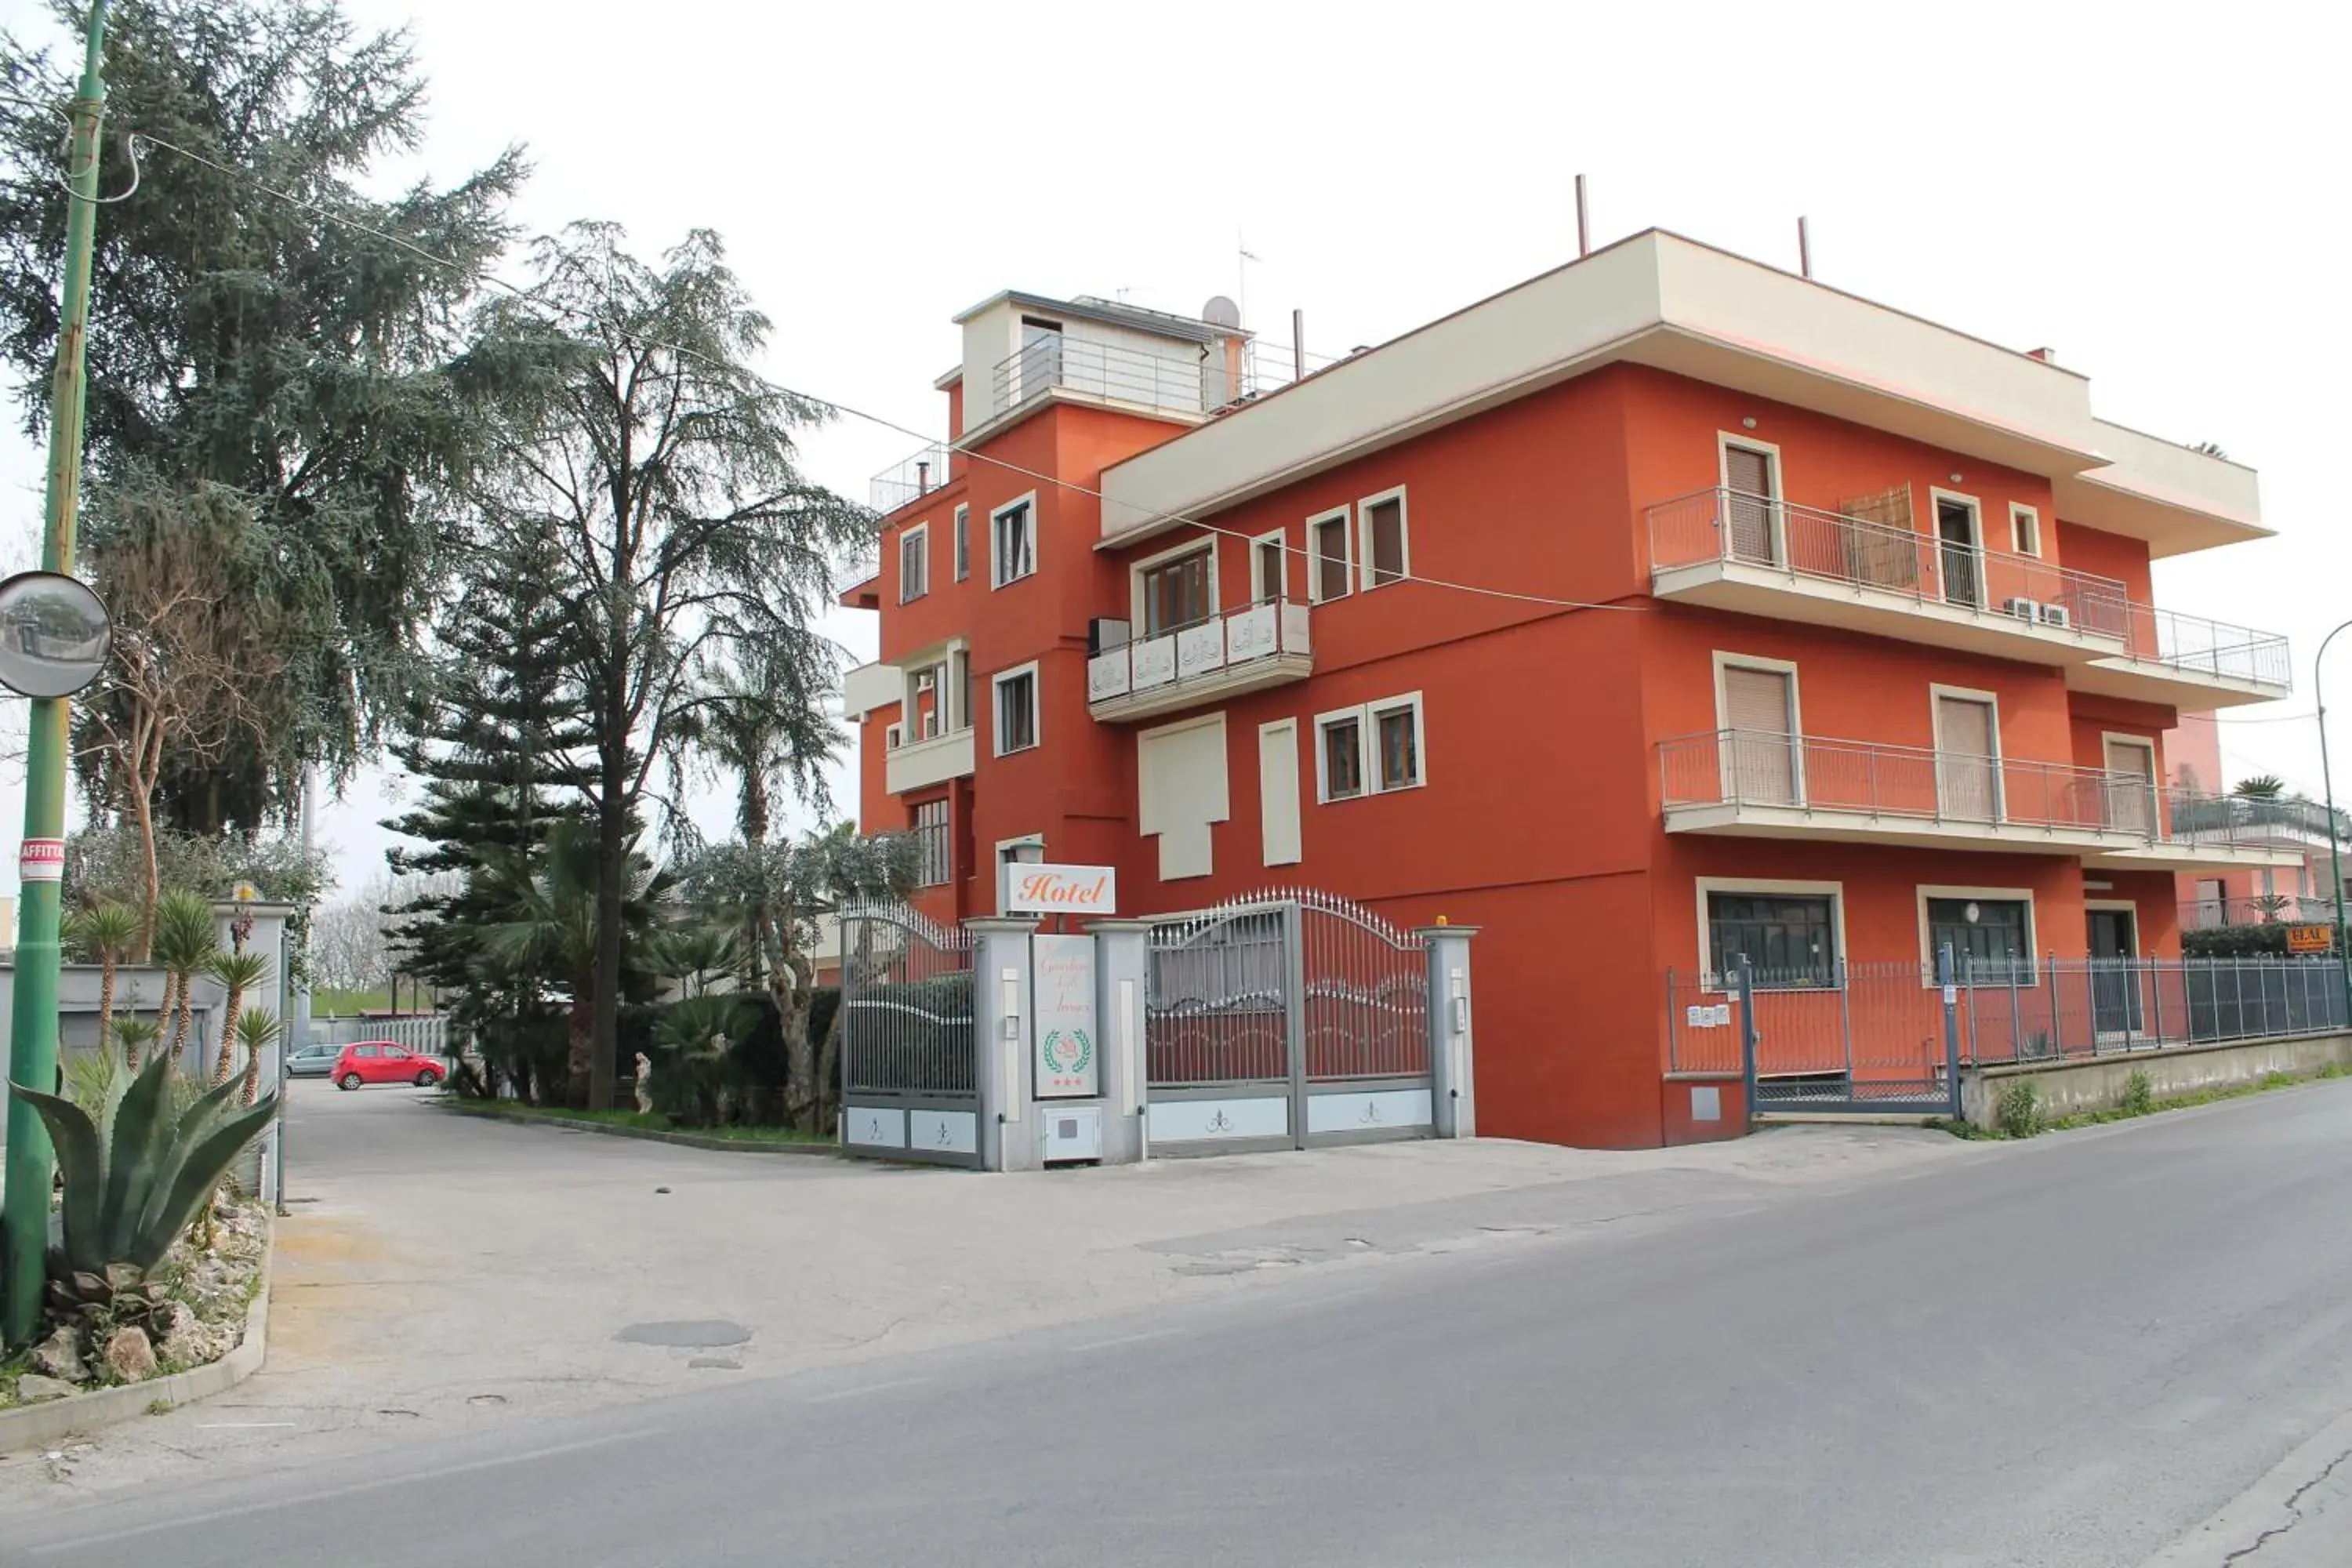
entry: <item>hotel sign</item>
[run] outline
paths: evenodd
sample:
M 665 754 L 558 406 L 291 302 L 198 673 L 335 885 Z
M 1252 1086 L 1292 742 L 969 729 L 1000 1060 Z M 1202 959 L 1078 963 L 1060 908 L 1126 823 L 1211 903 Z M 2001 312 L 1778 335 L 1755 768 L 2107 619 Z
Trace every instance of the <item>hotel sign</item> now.
M 1117 908 L 1114 868 L 1016 862 L 1005 868 L 1004 913 L 1070 914 L 1109 916 Z

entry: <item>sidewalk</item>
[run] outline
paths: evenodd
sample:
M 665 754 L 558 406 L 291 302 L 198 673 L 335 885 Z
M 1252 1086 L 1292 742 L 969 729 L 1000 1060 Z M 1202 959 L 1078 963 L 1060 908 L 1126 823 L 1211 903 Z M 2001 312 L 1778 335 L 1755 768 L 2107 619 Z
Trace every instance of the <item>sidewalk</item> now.
M 204 1466 L 271 1462 L 384 1443 L 412 1444 L 478 1425 L 987 1338 L 1221 1292 L 1273 1289 L 1308 1271 L 1404 1267 L 1429 1255 L 1568 1240 L 1595 1225 L 1669 1224 L 1678 1212 L 1771 1203 L 1798 1189 L 1894 1178 L 1953 1160 L 1986 1157 L 1981 1147 L 1913 1128 L 1790 1128 L 1737 1142 L 1616 1154 L 1502 1142 L 1411 1143 L 1003 1176 L 720 1153 L 446 1115 L 406 1090 L 341 1095 L 322 1086 L 297 1099 L 289 1173 L 293 1207 L 279 1227 L 268 1367 L 219 1401 L 121 1427 L 55 1461 L 0 1461 L 0 1511 Z

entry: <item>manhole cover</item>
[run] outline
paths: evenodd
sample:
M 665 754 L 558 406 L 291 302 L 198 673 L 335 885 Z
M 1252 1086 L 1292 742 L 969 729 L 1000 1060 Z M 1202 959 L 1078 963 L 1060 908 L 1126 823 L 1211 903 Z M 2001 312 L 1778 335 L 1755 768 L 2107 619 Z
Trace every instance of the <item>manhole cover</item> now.
M 751 1329 L 727 1321 L 680 1321 L 635 1323 L 625 1327 L 615 1337 L 619 1342 L 676 1348 L 704 1349 L 719 1348 L 745 1343 L 751 1336 Z

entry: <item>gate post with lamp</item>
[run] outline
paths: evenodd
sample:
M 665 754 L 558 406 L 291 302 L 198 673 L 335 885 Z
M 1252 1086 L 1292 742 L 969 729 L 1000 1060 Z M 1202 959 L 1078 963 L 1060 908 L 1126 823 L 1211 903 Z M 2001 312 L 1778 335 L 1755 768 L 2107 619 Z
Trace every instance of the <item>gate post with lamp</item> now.
M 1433 1135 L 1439 1139 L 1475 1137 L 1475 1105 L 1471 994 L 1470 943 L 1479 928 L 1440 923 L 1412 931 L 1423 945 L 1427 970 L 1427 1016 Z

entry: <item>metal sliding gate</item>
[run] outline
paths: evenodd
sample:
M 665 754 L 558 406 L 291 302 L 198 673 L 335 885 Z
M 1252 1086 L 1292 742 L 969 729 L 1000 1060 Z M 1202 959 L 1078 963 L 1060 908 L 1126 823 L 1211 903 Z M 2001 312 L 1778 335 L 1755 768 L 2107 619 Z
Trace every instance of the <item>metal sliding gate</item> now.
M 1433 1125 L 1427 951 L 1421 938 L 1401 931 L 1371 911 L 1327 893 L 1301 890 L 1258 894 L 1157 924 L 1150 936 L 1145 1034 L 1150 1146 L 1158 1153 L 1219 1152 L 1432 1136 Z
M 981 1164 L 976 1050 L 974 1037 L 971 937 L 964 931 L 945 930 L 904 906 L 850 905 L 841 911 L 843 1144 L 847 1152 L 975 1167 Z

